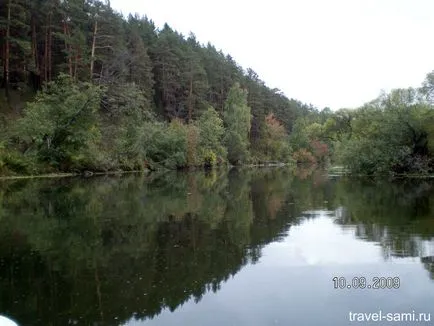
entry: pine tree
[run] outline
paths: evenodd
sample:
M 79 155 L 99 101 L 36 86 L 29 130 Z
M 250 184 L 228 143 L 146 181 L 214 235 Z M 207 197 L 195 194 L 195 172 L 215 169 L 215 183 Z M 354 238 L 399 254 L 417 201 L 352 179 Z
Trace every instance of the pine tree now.
M 148 54 L 148 51 L 144 44 L 143 40 L 140 35 L 137 24 L 130 23 L 127 27 L 129 27 L 127 39 L 128 55 L 128 81 L 135 83 L 142 92 L 147 102 L 149 108 L 154 94 L 153 89 L 154 85 L 154 81 L 152 69 L 152 62 Z
M 181 70 L 180 68 L 181 62 L 180 44 L 182 37 L 176 33 L 166 24 L 158 36 L 158 40 L 152 50 L 152 58 L 154 66 L 154 72 L 156 80 L 156 85 L 155 89 L 156 93 L 156 103 L 158 108 L 162 111 L 164 116 L 169 119 L 179 117 L 182 110 L 180 98 L 182 94 L 182 87 L 180 78 L 181 74 Z
M 62 2 L 61 8 L 60 18 L 62 25 L 62 30 L 56 35 L 63 45 L 63 58 L 62 63 L 59 63 L 60 70 L 68 74 L 76 80 L 84 80 L 88 73 L 87 66 L 89 62 L 89 46 L 87 40 L 89 38 L 90 32 L 88 29 L 88 21 L 91 10 L 90 4 L 86 6 L 84 0 L 68 0 Z
M 3 46 L 4 50 L 4 54 L 2 59 L 3 63 L 3 85 L 8 103 L 10 98 L 9 92 L 12 78 L 15 84 L 19 81 L 27 81 L 27 65 L 29 64 L 31 52 L 30 45 L 30 41 L 28 37 L 29 31 L 29 13 L 25 0 L 3 0 L 2 6 L 5 8 L 5 18 L 0 19 L 0 27 L 4 36 Z
M 266 87 L 257 74 L 253 69 L 249 68 L 247 70 L 247 74 L 245 79 L 245 83 L 248 90 L 248 104 L 250 108 L 251 106 L 253 119 L 252 120 L 252 126 L 250 136 L 252 146 L 256 147 L 260 146 L 258 143 L 261 137 L 261 133 L 265 127 L 265 117 L 267 109 L 264 104 L 265 94 Z
M 196 40 L 195 36 L 191 34 L 186 43 L 186 48 L 184 54 L 182 80 L 184 91 L 185 105 L 187 108 L 187 120 L 190 122 L 198 115 L 196 111 L 200 110 L 205 107 L 204 98 L 208 88 L 207 81 L 207 76 L 202 64 L 199 51 L 200 47 Z
M 90 22 L 92 30 L 91 35 L 90 54 L 89 75 L 91 80 L 98 80 L 98 83 L 108 85 L 115 83 L 120 83 L 125 81 L 128 75 L 127 62 L 128 53 L 126 47 L 123 19 L 121 15 L 113 11 L 109 4 L 104 4 L 99 1 L 95 1 L 94 5 L 91 9 L 90 16 Z

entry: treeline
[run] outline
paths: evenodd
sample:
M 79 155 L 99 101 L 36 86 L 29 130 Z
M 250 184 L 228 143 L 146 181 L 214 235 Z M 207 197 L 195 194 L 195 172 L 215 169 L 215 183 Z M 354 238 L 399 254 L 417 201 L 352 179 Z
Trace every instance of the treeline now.
M 310 162 L 315 161 L 314 154 L 321 157 L 331 157 L 335 164 L 340 164 L 352 173 L 366 175 L 391 175 L 428 174 L 434 172 L 434 72 L 430 72 L 419 88 L 397 89 L 382 94 L 376 99 L 354 110 L 343 109 L 333 112 L 326 110 L 309 114 L 305 117 L 298 119 L 294 125 L 291 142 L 295 158 L 300 162 Z
M 219 164 L 292 160 L 288 137 L 293 130 L 296 119 L 316 111 L 314 107 L 286 97 L 280 90 L 268 88 L 252 69 L 243 70 L 232 58 L 210 44 L 201 45 L 192 34 L 184 36 L 166 25 L 158 30 L 151 19 L 136 15 L 125 18 L 110 7 L 110 3 L 94 0 L 0 0 L 1 63 L 4 69 L 0 73 L 4 95 L 0 103 L 0 169 L 2 173 L 34 173 L 54 171 L 136 169 L 159 167 L 178 168 Z M 31 94 L 37 90 L 36 98 Z
M 343 109 L 334 112 L 327 108 L 321 110 L 286 97 L 280 90 L 268 88 L 252 69 L 243 70 L 232 58 L 210 44 L 201 45 L 192 34 L 184 36 L 166 25 L 159 30 L 149 18 L 136 15 L 125 18 L 110 7 L 109 1 L 83 0 L 0 0 L 1 86 L 4 92 L 0 92 L 0 174 L 26 174 L 63 171 L 96 171 L 199 167 L 226 164 L 262 163 L 267 161 L 339 164 L 358 174 L 424 174 L 433 172 L 434 134 L 434 73 L 429 73 L 421 88 L 393 90 L 355 110 Z

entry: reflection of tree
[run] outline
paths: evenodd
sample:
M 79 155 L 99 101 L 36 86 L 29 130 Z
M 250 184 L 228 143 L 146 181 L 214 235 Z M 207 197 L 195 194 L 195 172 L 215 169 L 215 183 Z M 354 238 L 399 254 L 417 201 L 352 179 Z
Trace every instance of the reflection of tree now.
M 86 179 L 41 180 L 5 182 L 0 184 L 0 304 L 3 312 L 17 317 L 22 325 L 66 325 L 72 319 L 81 324 L 117 325 L 131 318 L 152 318 L 165 309 L 174 310 L 189 299 L 199 301 L 207 291 L 217 291 L 226 280 L 236 273 L 246 264 L 258 261 L 263 246 L 284 236 L 291 224 L 298 223 L 302 211 L 322 209 L 336 210 L 337 224 L 356 226 L 357 237 L 381 243 L 386 257 L 393 255 L 423 257 L 421 261 L 432 275 L 433 265 L 423 248 L 423 243 L 434 234 L 432 189 L 430 182 L 371 182 L 354 179 L 331 179 L 327 181 L 315 173 L 301 180 L 285 169 L 260 169 L 243 171 L 229 171 L 217 170 L 204 173 L 171 173 L 149 177 L 141 176 L 105 177 Z
M 372 181 L 365 179 L 347 178 L 338 183 L 336 189 L 335 202 L 336 206 L 340 205 L 348 209 L 350 213 L 347 217 L 349 222 L 355 222 L 359 221 L 370 222 L 386 225 L 397 225 L 406 224 L 414 220 L 425 220 L 431 216 L 433 211 L 433 198 L 429 198 L 432 191 L 432 183 L 428 181 L 414 180 L 399 181 L 392 183 L 388 181 Z
M 433 279 L 434 281 L 434 256 L 429 256 L 425 257 L 421 257 L 421 261 L 429 273 L 432 280 Z
M 191 297 L 198 301 L 208 291 L 217 291 L 223 282 L 245 265 L 258 259 L 262 246 L 276 238 L 286 227 L 291 177 L 283 172 L 263 171 L 259 173 L 230 171 L 229 176 L 226 172 L 217 170 L 205 173 L 172 173 L 151 178 L 142 176 L 120 177 L 104 177 L 84 180 L 76 179 L 5 182 L 0 187 L 0 305 L 4 312 L 17 317 L 22 324 L 43 325 L 66 325 L 71 320 L 83 324 L 117 325 L 130 318 L 151 318 L 166 308 L 173 310 Z
M 294 171 L 295 176 L 300 179 L 303 180 L 307 179 L 309 177 L 313 174 L 318 170 L 318 166 L 315 164 L 298 164 L 295 170 Z
M 385 259 L 392 257 L 421 257 L 427 255 L 426 242 L 434 248 L 434 205 L 433 182 L 425 180 L 402 180 L 394 182 L 362 179 L 345 179 L 336 184 L 334 205 L 340 207 L 337 211 L 337 224 L 355 226 L 356 236 L 368 241 L 374 241 L 381 244 Z M 422 259 L 425 267 L 432 273 L 432 262 L 428 263 Z

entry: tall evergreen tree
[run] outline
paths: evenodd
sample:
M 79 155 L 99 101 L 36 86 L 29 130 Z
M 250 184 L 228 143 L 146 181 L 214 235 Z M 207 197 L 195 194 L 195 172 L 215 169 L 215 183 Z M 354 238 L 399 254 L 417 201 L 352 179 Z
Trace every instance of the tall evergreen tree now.
M 127 62 L 128 72 L 128 81 L 135 83 L 142 92 L 145 97 L 148 106 L 150 106 L 153 99 L 154 91 L 153 93 L 154 81 L 152 67 L 152 62 L 148 54 L 148 50 L 145 45 L 140 35 L 136 24 L 126 26 L 129 27 L 127 38 L 128 56 Z
M 192 33 L 186 41 L 182 71 L 182 80 L 184 91 L 184 105 L 187 109 L 187 119 L 190 123 L 198 115 L 196 111 L 204 108 L 205 106 L 204 100 L 206 92 L 208 88 L 207 81 L 207 76 L 202 64 L 200 57 L 200 47 L 196 40 L 195 36 Z
M 15 83 L 19 81 L 23 81 L 27 80 L 26 72 L 31 52 L 30 49 L 30 42 L 28 37 L 29 29 L 29 12 L 27 7 L 27 3 L 23 0 L 3 0 L 0 2 L 4 11 L 3 16 L 0 20 L 0 27 L 4 36 L 2 44 L 3 48 L 2 62 L 3 64 L 3 85 L 6 97 L 9 102 L 9 92 L 11 81 L 12 79 Z
M 152 50 L 152 58 L 154 65 L 154 74 L 156 78 L 156 104 L 166 118 L 171 119 L 180 116 L 183 110 L 180 99 L 182 93 L 181 76 L 181 49 L 180 47 L 181 37 L 176 33 L 166 24 L 158 36 L 158 40 Z

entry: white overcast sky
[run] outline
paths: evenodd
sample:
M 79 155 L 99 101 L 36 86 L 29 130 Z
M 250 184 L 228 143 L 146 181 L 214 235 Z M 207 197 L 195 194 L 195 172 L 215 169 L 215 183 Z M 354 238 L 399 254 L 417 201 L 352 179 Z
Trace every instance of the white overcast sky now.
M 199 42 L 205 44 L 209 41 L 224 53 L 229 54 L 244 68 L 251 67 L 269 87 L 281 89 L 287 96 L 322 108 L 327 106 L 333 109 L 356 107 L 378 96 L 381 91 L 400 87 L 419 86 L 427 73 L 434 69 L 434 0 L 250 0 L 110 0 L 112 7 L 126 15 L 131 12 L 146 15 L 160 28 L 166 22 L 173 28 L 187 36 L 190 31 L 195 34 Z

